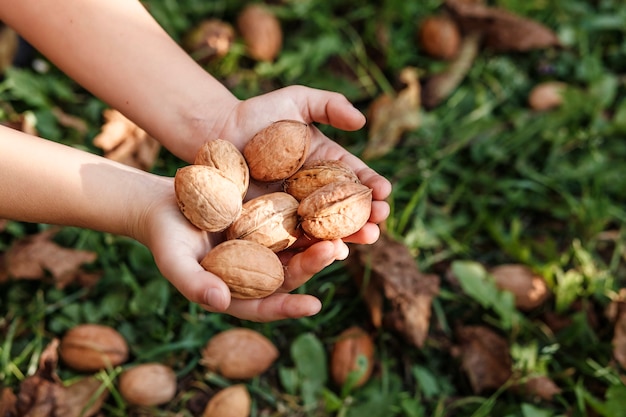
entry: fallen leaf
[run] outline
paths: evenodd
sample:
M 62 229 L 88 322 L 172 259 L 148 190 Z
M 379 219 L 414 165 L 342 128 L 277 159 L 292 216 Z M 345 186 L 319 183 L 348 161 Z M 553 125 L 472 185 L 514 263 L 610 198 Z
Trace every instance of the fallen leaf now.
M 105 123 L 101 128 L 101 132 L 93 139 L 93 144 L 103 150 L 105 157 L 115 161 L 147 171 L 151 169 L 155 162 L 161 147 L 160 143 L 153 138 L 118 111 L 113 109 L 108 109 L 103 112 Z
M 552 400 L 554 396 L 560 394 L 562 390 L 552 379 L 544 375 L 537 375 L 528 377 L 515 384 L 512 388 L 513 391 L 520 395 L 534 399 L 541 399 L 547 401 Z
M 104 389 L 102 382 L 93 377 L 87 377 L 65 387 L 56 372 L 58 361 L 58 352 L 59 340 L 55 338 L 50 342 L 41 355 L 38 368 L 34 375 L 28 377 L 21 382 L 15 404 L 16 415 L 26 417 L 47 417 L 51 416 L 76 417 L 89 417 L 99 412 L 108 394 L 108 390 Z
M 350 258 L 348 263 L 352 269 L 354 277 L 361 288 L 365 302 L 368 306 L 373 324 L 379 328 L 384 323 L 399 332 L 411 343 L 417 347 L 422 347 L 427 337 L 430 323 L 432 299 L 439 293 L 439 276 L 432 274 L 425 274 L 420 271 L 413 256 L 405 245 L 393 239 L 388 234 L 383 233 L 377 242 L 371 245 L 353 245 Z M 386 299 L 389 303 L 390 311 L 385 312 L 383 308 Z
M 55 338 L 49 343 L 40 356 L 38 368 L 35 374 L 23 380 L 20 386 L 17 398 L 16 405 L 17 415 L 27 417 L 52 416 L 65 414 L 56 414 L 56 410 L 63 401 L 64 391 L 56 372 L 56 367 L 58 363 L 58 348 L 60 341 Z
M 33 115 L 29 113 L 23 114 L 15 114 L 7 120 L 1 121 L 0 124 L 4 126 L 12 128 L 34 136 L 38 135 L 36 128 L 36 119 Z
M 508 342 L 502 337 L 489 328 L 482 326 L 461 326 L 456 331 L 456 337 L 460 344 L 461 366 L 468 378 L 473 391 L 477 394 L 489 390 L 499 389 L 507 382 L 512 375 L 512 361 L 510 354 Z
M 66 417 L 86 417 L 95 415 L 101 409 L 109 394 L 109 392 L 104 382 L 94 377 L 85 377 L 73 383 L 65 388 L 65 405 L 67 409 Z
M 16 413 L 15 405 L 17 400 L 17 398 L 13 392 L 10 388 L 4 387 L 0 393 L 0 417 L 7 417 L 14 416 Z
M 6 68 L 12 65 L 17 52 L 18 46 L 18 36 L 16 32 L 7 26 L 6 26 L 0 22 L 0 74 L 3 73 Z
M 536 49 L 542 49 L 561 45 L 558 38 L 554 32 L 544 25 L 531 19 L 519 16 L 504 9 L 492 7 L 483 4 L 458 0 L 446 0 L 444 4 L 446 8 L 457 22 L 464 33 L 480 33 L 485 47 L 498 52 L 524 52 Z
M 94 262 L 97 258 L 97 254 L 93 252 L 62 247 L 51 240 L 57 230 L 51 229 L 34 235 L 30 235 L 15 242 L 5 254 L 2 268 L 0 268 L 0 278 L 4 275 L 1 271 L 3 268 L 7 276 L 16 279 L 43 279 L 46 275 L 46 271 L 50 273 L 57 287 L 63 288 L 74 281 L 84 284 L 94 283 L 98 276 L 80 270 L 81 265 Z
M 72 128 L 81 133 L 82 134 L 87 134 L 88 128 L 86 121 L 79 117 L 68 114 L 58 107 L 55 107 L 51 110 L 53 115 L 57 118 L 57 120 L 61 126 Z
M 229 23 L 215 18 L 211 18 L 201 22 L 187 33 L 183 41 L 183 46 L 197 62 L 204 63 L 212 59 L 225 56 L 229 51 L 235 39 L 235 28 Z
M 626 369 L 626 289 L 621 289 L 615 300 L 613 300 L 607 308 L 606 316 L 614 322 L 614 330 L 612 342 L 613 350 L 613 355 L 617 362 L 618 362 L 622 369 Z
M 408 67 L 402 70 L 399 78 L 407 86 L 394 97 L 387 94 L 381 95 L 372 102 L 368 111 L 369 128 L 368 135 L 368 141 L 362 155 L 362 159 L 371 159 L 383 156 L 395 147 L 405 132 L 413 130 L 420 126 L 420 85 L 417 69 Z
M 450 62 L 447 68 L 443 71 L 428 78 L 424 84 L 422 91 L 422 101 L 425 108 L 430 109 L 434 108 L 447 99 L 465 78 L 471 67 L 479 51 L 480 35 L 476 33 L 472 33 L 463 37 L 458 53 Z
M 523 311 L 528 311 L 538 307 L 544 303 L 550 297 L 550 292 L 543 277 L 536 274 L 528 267 L 524 265 L 514 264 L 504 264 L 493 267 L 489 270 L 490 274 L 494 277 L 496 286 L 500 289 L 513 293 L 516 307 Z

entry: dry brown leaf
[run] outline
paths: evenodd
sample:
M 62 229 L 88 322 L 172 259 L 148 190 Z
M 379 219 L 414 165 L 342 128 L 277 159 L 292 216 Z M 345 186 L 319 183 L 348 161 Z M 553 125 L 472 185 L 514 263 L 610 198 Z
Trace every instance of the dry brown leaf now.
M 19 279 L 43 279 L 46 275 L 46 271 L 50 273 L 57 287 L 63 288 L 74 281 L 84 284 L 93 283 L 97 275 L 85 273 L 80 269 L 81 265 L 93 262 L 97 259 L 97 254 L 93 252 L 66 248 L 60 246 L 51 240 L 57 230 L 51 229 L 35 235 L 31 235 L 16 242 L 5 254 L 3 268 L 8 277 Z
M 102 407 L 108 396 L 109 392 L 104 386 L 104 382 L 99 380 L 94 377 L 85 377 L 70 385 L 65 388 L 65 405 L 67 409 L 66 417 L 86 417 L 95 415 Z
M 52 113 L 57 119 L 57 120 L 61 126 L 72 128 L 81 133 L 82 134 L 86 134 L 88 130 L 88 126 L 85 120 L 84 120 L 79 117 L 68 114 L 58 107 L 52 108 Z
M 30 117 L 26 114 L 16 114 L 11 116 L 8 120 L 0 121 L 0 125 L 12 128 L 34 136 L 38 135 L 35 124 L 37 123 L 35 117 Z
M 456 336 L 460 344 L 461 365 L 468 378 L 474 393 L 478 394 L 485 391 L 499 389 L 512 375 L 512 361 L 510 355 L 508 342 L 489 328 L 482 326 L 464 326 L 456 329 Z
M 626 289 L 621 289 L 617 297 L 607 308 L 606 316 L 615 322 L 614 327 L 614 332 L 612 341 L 613 351 L 613 355 L 616 360 L 623 369 L 626 369 Z
M 411 343 L 417 347 L 422 347 L 427 337 L 430 323 L 432 299 L 439 293 L 439 276 L 432 274 L 425 274 L 420 271 L 413 256 L 405 245 L 393 239 L 388 234 L 383 233 L 377 242 L 371 245 L 353 245 L 352 253 L 349 264 L 352 268 L 355 279 L 360 286 L 365 300 L 368 306 L 373 324 L 378 327 L 384 322 L 402 334 Z M 382 309 L 386 298 L 389 302 L 392 311 L 386 312 Z
M 418 128 L 421 120 L 420 113 L 420 85 L 417 69 L 408 67 L 402 70 L 399 78 L 407 86 L 394 97 L 385 94 L 375 99 L 370 106 L 368 112 L 369 126 L 368 141 L 362 155 L 363 159 L 373 159 L 384 155 L 394 148 L 399 142 L 404 133 Z
M 98 413 L 109 392 L 102 388 L 103 383 L 92 377 L 85 378 L 65 387 L 57 375 L 56 370 L 58 362 L 58 352 L 59 340 L 54 338 L 43 351 L 39 361 L 38 369 L 35 374 L 23 380 L 20 386 L 15 405 L 16 415 L 26 417 L 88 417 Z
M 18 36 L 16 32 L 10 28 L 0 23 L 0 73 L 3 73 L 5 69 L 11 66 L 16 55 L 18 47 Z
M 520 382 L 516 383 L 512 388 L 517 394 L 534 399 L 541 399 L 547 401 L 552 400 L 554 396 L 560 394 L 562 391 L 560 387 L 550 378 L 544 375 L 538 375 L 526 378 Z
M 459 25 L 464 33 L 481 33 L 484 47 L 500 52 L 524 52 L 532 50 L 559 46 L 560 42 L 553 31 L 542 24 L 533 20 L 519 16 L 506 10 L 487 6 L 482 4 L 458 0 L 445 0 L 445 6 Z
M 467 35 L 462 39 L 459 51 L 445 70 L 428 78 L 424 84 L 422 91 L 422 100 L 423 104 L 426 109 L 432 109 L 448 98 L 452 93 L 465 78 L 471 67 L 479 51 L 480 35 L 476 33 L 472 33 Z
M 103 150 L 105 157 L 143 170 L 148 171 L 152 168 L 162 145 L 118 111 L 112 109 L 108 109 L 103 112 L 105 123 L 101 128 L 101 132 L 93 139 L 93 144 Z
M 183 40 L 183 46 L 191 55 L 195 60 L 201 63 L 206 63 L 212 59 L 225 56 L 229 51 L 235 39 L 235 29 L 230 23 L 214 18 L 210 18 L 202 21 L 189 32 Z
M 3 388 L 0 394 L 0 416 L 4 417 L 9 416 L 7 417 L 14 416 L 16 413 L 15 404 L 16 406 L 17 397 L 10 388 Z
M 496 286 L 500 289 L 513 293 L 516 307 L 523 311 L 528 311 L 538 307 L 544 303 L 549 297 L 550 293 L 544 278 L 534 273 L 531 269 L 524 265 L 514 264 L 504 264 L 491 268 L 489 272 L 494 277 Z

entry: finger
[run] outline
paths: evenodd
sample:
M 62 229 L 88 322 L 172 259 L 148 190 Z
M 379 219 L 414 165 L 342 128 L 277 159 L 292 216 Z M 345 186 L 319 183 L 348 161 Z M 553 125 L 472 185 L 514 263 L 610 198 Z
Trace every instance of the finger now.
M 370 215 L 369 222 L 376 224 L 379 224 L 385 221 L 388 217 L 390 213 L 390 208 L 389 204 L 385 201 L 372 201 L 371 211 Z
M 233 299 L 229 307 L 225 312 L 240 319 L 258 322 L 269 322 L 291 318 L 294 319 L 311 316 L 317 314 L 321 309 L 321 302 L 313 296 L 301 294 L 275 293 L 265 298 L 259 299 L 245 300 Z M 212 307 L 203 305 L 202 307 L 209 311 L 215 311 Z
M 380 236 L 380 228 L 375 224 L 371 223 L 367 223 L 357 232 L 349 236 L 342 239 L 345 243 L 366 244 L 372 244 L 376 242 Z
M 294 255 L 289 260 L 285 269 L 285 281 L 280 291 L 290 291 L 299 287 L 307 281 L 314 275 L 337 260 L 344 259 L 348 256 L 349 250 L 343 241 L 338 239 L 331 241 L 320 241 L 313 244 L 305 250 Z
M 160 258 L 157 263 L 162 273 L 182 295 L 192 302 L 202 304 L 209 305 L 216 311 L 223 311 L 227 309 L 231 301 L 229 289 L 223 281 L 215 275 L 203 269 L 196 259 L 190 256 L 185 256 L 167 255 Z
M 293 97 L 305 97 L 305 100 L 298 103 L 301 107 L 301 113 L 305 118 L 307 123 L 314 122 L 330 125 L 339 129 L 350 131 L 357 130 L 363 127 L 366 121 L 365 116 L 357 109 L 352 104 L 345 96 L 339 93 L 322 90 L 301 86 L 291 86 L 284 89 Z

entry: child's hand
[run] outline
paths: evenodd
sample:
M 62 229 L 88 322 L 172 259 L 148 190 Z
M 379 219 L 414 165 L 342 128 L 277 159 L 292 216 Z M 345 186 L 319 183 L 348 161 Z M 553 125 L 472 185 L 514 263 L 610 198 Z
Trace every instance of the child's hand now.
M 222 234 L 202 232 L 190 223 L 180 212 L 174 197 L 173 184 L 170 185 L 155 200 L 145 215 L 140 227 L 148 229 L 142 235 L 142 240 L 149 247 L 162 274 L 190 301 L 198 303 L 210 311 L 227 313 L 239 318 L 262 322 L 309 316 L 317 313 L 322 305 L 314 296 L 287 293 L 305 282 L 312 276 L 337 259 L 347 257 L 347 249 L 342 241 L 320 242 L 311 246 L 302 252 L 289 251 L 280 255 L 285 265 L 285 281 L 283 287 L 276 293 L 266 298 L 257 300 L 245 300 L 231 299 L 229 290 L 220 278 L 204 270 L 199 262 L 210 250 L 222 240 Z
M 278 254 L 285 265 L 285 283 L 278 292 L 264 299 L 256 300 L 244 300 L 232 299 L 226 285 L 216 276 L 205 271 L 199 263 L 206 253 L 223 238 L 221 234 L 209 234 L 198 230 L 187 221 L 178 210 L 173 195 L 166 196 L 161 203 L 154 206 L 149 216 L 152 230 L 149 246 L 161 271 L 190 301 L 199 303 L 209 311 L 224 312 L 243 319 L 258 321 L 272 321 L 287 318 L 297 318 L 316 314 L 321 308 L 319 300 L 309 295 L 287 293 L 301 285 L 336 260 L 345 259 L 348 255 L 347 242 L 370 244 L 378 239 L 380 232 L 378 224 L 386 219 L 389 213 L 389 207 L 385 200 L 391 192 L 391 183 L 342 147 L 322 134 L 315 126 L 311 125 L 311 145 L 309 159 L 329 159 L 342 160 L 350 165 L 362 182 L 373 190 L 372 212 L 368 223 L 358 232 L 342 240 L 328 241 L 319 241 L 302 238 L 292 247 Z M 300 120 L 307 123 L 325 123 L 343 130 L 357 130 L 365 124 L 365 117 L 340 94 L 298 86 L 292 86 L 238 103 L 225 115 L 223 126 L 212 130 L 217 137 L 231 141 L 241 149 L 254 134 L 274 121 L 285 119 Z M 276 186 L 251 185 L 247 199 L 269 192 L 276 191 Z
M 257 132 L 276 120 L 287 119 L 299 120 L 311 124 L 311 143 L 309 160 L 320 159 L 341 160 L 349 164 L 358 176 L 361 182 L 373 190 L 372 212 L 369 221 L 362 230 L 343 240 L 349 242 L 367 244 L 375 242 L 379 235 L 379 229 L 377 225 L 385 220 L 389 213 L 389 206 L 385 200 L 391 192 L 391 183 L 370 168 L 363 162 L 338 144 L 321 133 L 322 132 L 310 123 L 328 124 L 339 129 L 351 131 L 362 128 L 365 123 L 365 117 L 342 94 L 300 86 L 292 86 L 239 102 L 226 116 L 223 127 L 216 129 L 220 138 L 229 140 L 242 149 L 246 142 Z M 257 187 L 253 184 L 247 196 L 249 198 L 275 190 L 275 188 Z

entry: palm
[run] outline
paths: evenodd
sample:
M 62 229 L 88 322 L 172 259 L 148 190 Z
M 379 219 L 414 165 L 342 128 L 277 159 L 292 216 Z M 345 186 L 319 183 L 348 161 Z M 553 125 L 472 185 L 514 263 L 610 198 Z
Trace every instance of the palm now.
M 298 249 L 289 249 L 279 254 L 285 266 L 285 283 L 277 293 L 260 300 L 231 300 L 229 292 L 224 283 L 216 276 L 203 270 L 199 262 L 206 253 L 223 239 L 222 234 L 210 234 L 197 230 L 182 216 L 172 194 L 155 206 L 151 220 L 155 231 L 152 241 L 159 243 L 150 247 L 162 272 L 183 295 L 211 311 L 224 311 L 237 317 L 258 321 L 271 321 L 291 317 L 295 318 L 315 314 L 320 308 L 319 300 L 311 296 L 287 293 L 303 284 L 315 274 L 336 260 L 345 258 L 348 254 L 348 248 L 342 240 L 315 242 L 304 238 L 295 245 Z M 364 119 L 342 95 L 300 87 L 289 87 L 281 90 L 241 102 L 230 112 L 219 132 L 219 137 L 230 140 L 241 149 L 255 133 L 274 121 L 284 119 L 300 120 L 309 123 L 327 123 L 341 129 L 354 130 L 363 127 Z M 311 145 L 309 159 L 341 159 L 352 167 L 362 182 L 372 188 L 374 199 L 370 221 L 362 230 L 343 240 L 358 243 L 372 243 L 378 238 L 379 230 L 377 224 L 388 216 L 388 205 L 383 201 L 391 191 L 389 183 L 340 146 L 323 135 L 318 129 L 311 125 Z M 276 186 L 252 183 L 246 199 L 276 190 Z

